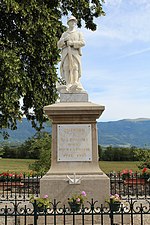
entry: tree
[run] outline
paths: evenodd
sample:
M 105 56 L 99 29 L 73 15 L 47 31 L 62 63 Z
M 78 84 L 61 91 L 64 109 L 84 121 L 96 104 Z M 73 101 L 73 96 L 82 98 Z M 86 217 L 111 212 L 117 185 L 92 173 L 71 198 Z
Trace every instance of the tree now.
M 4 151 L 3 147 L 0 147 L 0 157 L 3 155 Z
M 29 168 L 39 173 L 42 172 L 47 172 L 50 167 L 51 161 L 51 135 L 49 133 L 45 132 L 38 132 L 32 139 L 31 145 L 29 149 L 30 154 L 32 154 L 37 157 L 38 157 L 38 160 L 31 164 L 30 164 Z
M 102 8 L 102 4 L 105 0 L 24 0 L 2 0 L 0 11 L 1 15 L 0 32 L 1 39 L 0 44 L 1 44 L 0 57 L 1 62 L 0 87 L 0 129 L 4 128 L 17 129 L 16 121 L 21 119 L 24 114 L 32 123 L 32 126 L 41 129 L 42 127 L 42 123 L 48 119 L 44 116 L 43 109 L 44 106 L 55 102 L 58 96 L 57 97 L 56 83 L 59 79 L 57 76 L 57 65 L 60 59 L 59 52 L 57 46 L 57 42 L 65 28 L 62 23 L 61 18 L 64 15 L 71 13 L 78 19 L 78 26 L 81 27 L 81 20 L 85 20 L 85 27 L 96 31 L 96 25 L 94 22 L 94 18 L 104 15 Z M 20 98 L 22 102 L 22 106 L 21 108 Z
M 134 150 L 134 153 L 136 157 L 137 157 L 140 162 L 138 166 L 138 168 L 143 169 L 145 167 L 150 169 L 150 150 L 148 149 L 136 149 L 138 150 Z
M 136 149 L 131 147 L 132 148 L 119 147 L 115 147 L 110 146 L 106 147 L 106 149 L 102 151 L 102 155 L 101 159 L 103 160 L 110 161 L 134 161 L 138 160 L 138 158 L 136 154 L 135 153 Z
M 102 158 L 102 154 L 103 150 L 101 146 L 99 144 L 98 146 L 98 159 L 100 162 Z

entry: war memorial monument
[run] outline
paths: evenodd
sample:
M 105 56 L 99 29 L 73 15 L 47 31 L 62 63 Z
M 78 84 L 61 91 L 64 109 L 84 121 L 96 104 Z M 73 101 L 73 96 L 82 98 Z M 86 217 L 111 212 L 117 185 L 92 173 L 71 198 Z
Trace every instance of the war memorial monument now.
M 40 181 L 40 186 L 41 196 L 49 195 L 51 199 L 56 199 L 65 204 L 70 195 L 83 191 L 87 193 L 88 200 L 94 199 L 95 200 L 99 200 L 100 203 L 104 203 L 105 199 L 109 196 L 110 189 L 109 180 L 105 173 L 103 173 L 99 167 L 98 156 L 98 151 L 97 130 L 96 119 L 98 119 L 104 111 L 105 107 L 88 101 L 88 94 L 84 89 L 80 81 L 81 73 L 82 75 L 81 64 L 81 49 L 85 44 L 82 33 L 77 30 L 76 27 L 77 21 L 75 17 L 71 16 L 67 22 L 68 26 L 68 30 L 63 33 L 58 43 L 58 48 L 60 48 L 62 53 L 60 69 L 60 73 L 65 82 L 65 85 L 58 85 L 57 89 L 60 94 L 60 102 L 50 105 L 44 107 L 44 110 L 52 122 L 52 138 L 51 161 L 51 165 L 50 169 Z

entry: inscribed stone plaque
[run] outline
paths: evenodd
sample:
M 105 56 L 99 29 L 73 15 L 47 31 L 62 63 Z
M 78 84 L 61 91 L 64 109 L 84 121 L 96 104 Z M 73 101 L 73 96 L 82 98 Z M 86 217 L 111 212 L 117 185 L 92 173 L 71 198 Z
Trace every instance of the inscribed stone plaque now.
M 83 124 L 85 125 L 79 124 L 80 125 L 76 124 L 72 125 L 73 124 L 69 124 L 65 125 L 57 125 L 57 160 L 60 161 L 92 161 L 92 150 L 91 131 L 91 125 L 89 124 Z

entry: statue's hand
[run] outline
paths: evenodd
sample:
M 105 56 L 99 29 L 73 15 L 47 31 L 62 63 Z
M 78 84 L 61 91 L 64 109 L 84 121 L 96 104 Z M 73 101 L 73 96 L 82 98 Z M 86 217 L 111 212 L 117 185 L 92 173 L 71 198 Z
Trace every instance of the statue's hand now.
M 73 46 L 73 43 L 71 41 L 67 41 L 67 46 Z

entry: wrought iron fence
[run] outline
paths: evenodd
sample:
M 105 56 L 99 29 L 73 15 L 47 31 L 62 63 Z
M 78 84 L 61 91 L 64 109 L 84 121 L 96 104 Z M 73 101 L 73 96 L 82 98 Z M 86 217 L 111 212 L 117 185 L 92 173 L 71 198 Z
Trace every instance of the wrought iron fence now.
M 78 211 L 73 210 L 67 205 L 61 206 L 60 202 L 55 201 L 50 203 L 50 208 L 38 208 L 37 202 L 35 200 L 33 203 L 27 202 L 26 203 L 22 202 L 16 202 L 7 204 L 1 203 L 0 206 L 0 225 L 7 225 L 11 224 L 16 225 L 60 225 L 66 225 L 70 224 L 75 225 L 120 225 L 128 224 L 133 225 L 148 225 L 150 217 L 150 200 L 136 201 L 132 200 L 123 201 L 118 209 L 114 209 L 111 205 L 103 205 L 96 201 L 91 200 L 91 202 L 87 202 L 83 205 L 81 207 Z
M 1 176 L 0 183 L 0 200 L 3 201 L 13 200 L 15 199 L 21 201 L 21 200 L 24 201 L 28 200 L 32 194 L 38 196 L 40 192 L 40 180 L 42 176 L 42 174 L 40 175 L 25 176 L 27 175 L 25 174 L 18 179 L 18 177 L 15 177 Z
M 110 192 L 111 194 L 115 194 L 116 193 L 125 198 L 129 198 L 128 199 L 135 197 L 136 199 L 141 198 L 145 198 L 150 199 L 150 177 L 148 176 L 141 176 L 141 174 L 135 173 L 130 174 L 126 174 L 126 176 L 122 176 L 122 174 L 120 173 L 111 173 L 109 174 L 110 180 Z
M 6 201 L 16 199 L 24 201 L 29 200 L 30 196 L 33 194 L 37 196 L 39 195 L 40 191 L 40 180 L 42 176 L 42 175 L 38 176 L 38 175 L 27 176 L 24 174 L 19 180 L 14 177 L 10 179 L 5 178 L 6 179 L 0 180 L 0 200 L 2 201 Z M 120 173 L 112 173 L 108 175 L 110 178 L 110 193 L 113 194 L 118 193 L 122 198 L 127 199 L 134 198 L 139 199 L 143 198 L 141 199 L 147 198 L 145 199 L 150 199 L 150 179 L 145 177 L 146 178 L 142 178 L 136 173 L 129 177 L 123 178 Z
M 78 225 L 82 224 L 83 225 L 118 225 L 116 224 L 122 225 L 126 224 L 135 225 L 148 225 L 150 218 L 150 183 L 149 178 L 142 178 L 136 173 L 129 177 L 123 178 L 120 173 L 116 174 L 109 174 L 110 180 L 110 190 L 111 194 L 118 194 L 124 199 L 123 202 L 117 211 L 116 211 L 109 205 L 106 206 L 94 201 L 89 202 L 84 206 L 77 212 L 71 210 L 69 205 L 60 206 L 60 203 L 55 200 L 51 204 L 50 208 L 39 209 L 36 200 L 33 204 L 29 200 L 32 195 L 38 196 L 40 192 L 40 180 L 42 176 L 27 176 L 24 174 L 19 180 L 14 177 L 9 179 L 5 178 L 0 180 L 0 225 L 39 225 L 43 224 L 48 225 L 65 225 L 69 224 Z

